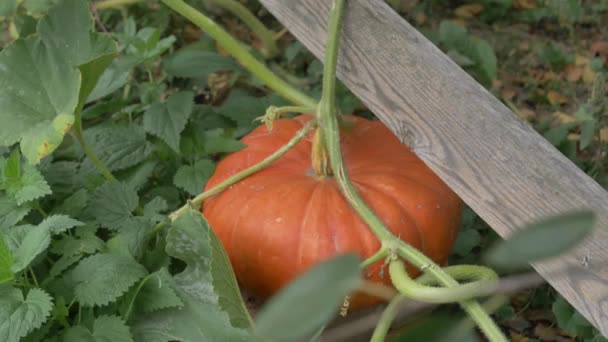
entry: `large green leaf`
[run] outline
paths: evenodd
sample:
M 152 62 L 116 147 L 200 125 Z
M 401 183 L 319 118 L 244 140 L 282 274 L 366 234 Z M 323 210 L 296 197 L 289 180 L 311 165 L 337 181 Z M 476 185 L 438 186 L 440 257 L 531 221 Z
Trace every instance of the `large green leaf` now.
M 221 244 L 199 212 L 195 210 L 189 210 L 174 222 L 168 234 L 166 250 L 168 254 L 185 262 L 186 266 L 185 270 L 174 277 L 174 288 L 184 305 L 181 309 L 167 309 L 139 317 L 133 328 L 136 341 L 163 341 L 176 340 L 192 342 L 199 341 L 252 341 L 251 336 L 243 329 L 252 326 L 239 292 L 237 283 L 226 255 Z
M 205 78 L 211 73 L 219 71 L 223 71 L 238 70 L 239 66 L 231 57 L 222 56 L 215 52 L 213 44 L 209 44 L 208 42 L 202 41 L 193 44 L 179 50 L 168 58 L 164 63 L 164 67 L 168 74 L 178 77 L 191 78 Z
M 0 126 L 0 145 L 6 146 L 20 141 L 22 150 L 27 159 L 32 162 L 37 162 L 58 147 L 64 136 L 74 123 L 75 113 L 93 88 L 102 72 L 112 60 L 117 50 L 116 44 L 107 37 L 91 33 L 92 23 L 86 2 L 78 0 L 64 0 L 52 9 L 39 23 L 36 35 L 19 39 L 0 53 L 0 119 L 4 124 Z
M 52 308 L 52 300 L 50 296 L 40 288 L 32 288 L 24 299 L 22 290 L 10 287 L 0 287 L 0 341 L 7 342 L 17 342 L 28 333 L 42 325 L 46 320 Z
M 311 335 L 327 322 L 338 310 L 340 305 L 346 296 L 358 286 L 361 280 L 360 276 L 359 259 L 355 254 L 346 254 L 329 260 L 316 266 L 297 279 L 271 299 L 259 313 L 256 319 L 256 335 L 271 341 L 292 341 L 301 339 Z
M 0 232 L 0 284 L 4 283 L 13 279 L 14 275 L 11 270 L 13 263 L 13 257 L 2 232 Z
M 144 115 L 143 125 L 146 131 L 157 136 L 167 143 L 174 151 L 179 152 L 180 134 L 184 129 L 193 110 L 194 102 L 194 93 L 185 91 L 170 95 L 165 102 L 157 102 L 151 105 Z
M 594 217 L 593 212 L 583 211 L 555 216 L 530 225 L 512 235 L 508 240 L 499 242 L 489 249 L 485 257 L 489 264 L 505 269 L 515 269 L 526 266 L 530 262 L 534 262 L 553 257 L 567 251 L 586 237 L 593 227 Z

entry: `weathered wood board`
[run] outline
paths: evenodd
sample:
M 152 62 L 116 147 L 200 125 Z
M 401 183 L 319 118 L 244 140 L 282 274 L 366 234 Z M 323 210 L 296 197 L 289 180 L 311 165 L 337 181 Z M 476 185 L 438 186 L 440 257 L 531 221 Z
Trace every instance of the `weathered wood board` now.
M 407 144 L 495 230 L 503 237 L 507 237 L 523 224 L 554 214 L 582 208 L 593 209 L 598 216 L 596 233 L 577 249 L 555 260 L 534 265 L 535 269 L 604 334 L 608 335 L 608 205 L 608 193 L 487 91 L 381 0 L 349 0 L 347 4 L 338 71 L 339 77 L 403 142 Z M 260 0 L 318 59 L 323 55 L 330 0 Z

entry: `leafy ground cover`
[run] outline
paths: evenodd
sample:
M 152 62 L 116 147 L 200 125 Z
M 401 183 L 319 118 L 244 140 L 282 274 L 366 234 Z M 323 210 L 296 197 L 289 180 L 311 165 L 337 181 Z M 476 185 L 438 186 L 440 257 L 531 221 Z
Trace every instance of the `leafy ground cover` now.
M 13 341 L 91 341 L 248 340 L 252 319 L 240 298 L 237 284 L 219 242 L 197 210 L 185 206 L 185 213 L 169 225 L 166 216 L 200 193 L 220 158 L 245 146 L 238 140 L 260 123 L 255 121 L 271 107 L 290 103 L 256 79 L 211 38 L 159 2 L 51 0 L 3 1 L 0 6 L 3 28 L 0 57 L 0 237 L 0 340 Z M 606 144 L 608 136 L 605 71 L 608 59 L 608 12 L 607 1 L 558 0 L 554 1 L 515 0 L 433 1 L 389 1 L 393 7 L 598 182 L 607 184 Z M 263 308 L 255 318 L 257 335 L 273 339 L 304 337 L 336 313 L 330 303 L 356 286 L 358 266 L 355 259 L 347 257 L 325 264 L 299 286 Z M 231 13 L 209 0 L 196 4 L 247 46 L 259 60 L 265 60 L 273 71 L 314 98 L 320 97 L 323 66 L 256 1 L 243 2 L 271 31 L 274 48 Z M 604 341 L 597 331 L 549 286 L 519 292 L 498 308 L 494 316 L 513 341 L 558 340 Z M 498 237 L 468 208 L 452 257 L 452 263 L 477 263 Z M 289 309 L 311 297 L 305 281 L 328 279 L 330 274 L 344 281 L 300 311 Z M 338 106 L 345 112 L 374 117 L 343 85 L 338 84 Z M 424 329 L 425 324 L 444 324 L 436 313 L 397 332 L 396 339 L 419 338 L 435 329 Z M 453 316 L 457 306 L 449 306 L 438 310 Z M 312 315 L 318 320 L 302 325 Z

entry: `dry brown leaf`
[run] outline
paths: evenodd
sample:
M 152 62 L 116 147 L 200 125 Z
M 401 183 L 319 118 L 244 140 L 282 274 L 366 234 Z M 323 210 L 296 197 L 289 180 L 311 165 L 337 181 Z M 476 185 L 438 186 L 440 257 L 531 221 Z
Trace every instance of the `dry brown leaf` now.
M 553 113 L 553 116 L 557 117 L 560 123 L 566 123 L 575 122 L 576 120 L 577 119 L 573 116 L 560 111 L 557 111 Z
M 608 127 L 606 127 L 601 129 L 600 128 L 599 134 L 599 138 L 601 142 L 608 142 Z
M 546 96 L 550 104 L 555 105 L 568 103 L 568 98 L 562 94 L 556 91 L 552 90 L 551 90 L 547 92 Z
M 502 90 L 501 93 L 502 98 L 507 100 L 511 100 L 515 97 L 516 93 L 515 89 L 511 88 L 506 88 Z
M 592 69 L 591 64 L 587 64 L 584 68 L 583 73 L 583 81 L 586 83 L 591 83 L 595 80 L 596 74 L 596 72 Z
M 548 326 L 541 324 L 539 324 L 535 326 L 534 330 L 534 334 L 538 337 L 543 341 L 554 341 L 558 338 L 558 333 L 555 329 Z
M 514 342 L 527 342 L 528 340 L 528 338 L 526 336 L 518 334 L 519 333 L 511 332 L 511 341 Z
M 536 115 L 537 114 L 533 111 L 527 108 L 526 108 L 519 110 L 519 113 L 518 113 L 520 117 L 527 121 Z
M 471 4 L 468 4 L 462 5 L 458 7 L 454 10 L 454 14 L 458 17 L 464 19 L 468 19 L 478 15 L 479 14 L 483 11 L 483 6 L 480 4 L 475 3 Z
M 578 133 L 569 133 L 567 136 L 567 140 L 572 141 L 579 141 L 580 139 L 580 134 Z
M 515 1 L 514 2 L 514 7 L 520 9 L 532 9 L 536 8 L 536 0 L 517 0 Z
M 426 14 L 422 12 L 418 12 L 415 17 L 415 20 L 418 25 L 421 25 L 425 23 L 427 18 Z
M 582 66 L 587 65 L 590 63 L 590 59 L 587 57 L 582 55 L 576 54 L 575 56 L 575 60 L 574 64 L 578 66 Z
M 580 66 L 577 66 L 573 64 L 567 64 L 564 71 L 567 79 L 570 82 L 577 82 L 581 80 L 583 76 L 584 71 L 584 67 Z
M 593 43 L 590 48 L 591 51 L 594 56 L 600 56 L 604 55 L 608 56 L 608 41 L 598 41 L 594 43 Z

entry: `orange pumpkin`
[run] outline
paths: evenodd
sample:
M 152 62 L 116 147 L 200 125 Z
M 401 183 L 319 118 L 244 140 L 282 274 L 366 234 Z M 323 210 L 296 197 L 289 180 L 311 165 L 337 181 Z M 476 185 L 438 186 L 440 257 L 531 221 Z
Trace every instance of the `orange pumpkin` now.
M 380 247 L 379 241 L 344 199 L 335 180 L 330 177 L 318 177 L 311 166 L 312 133 L 282 157 L 263 170 L 235 184 L 223 192 L 206 200 L 203 206 L 204 215 L 225 247 L 239 282 L 251 293 L 261 298 L 269 297 L 314 265 L 340 253 L 356 252 L 364 259 L 375 253 Z M 355 124 L 341 133 L 342 154 L 349 176 L 361 196 L 394 234 L 423 252 L 439 264 L 446 263 L 460 225 L 461 201 L 421 160 L 396 138 L 383 123 L 352 116 L 346 117 Z M 273 130 L 260 126 L 241 140 L 247 147 L 226 157 L 218 164 L 215 172 L 206 185 L 207 190 L 228 177 L 264 159 L 289 141 L 308 119 L 308 115 L 275 121 Z M 388 272 L 381 272 L 383 260 L 370 266 L 362 273 L 367 279 L 391 285 Z M 351 308 L 367 306 L 378 301 L 358 294 L 351 302 Z M 413 277 L 420 273 L 412 268 L 408 270 Z

